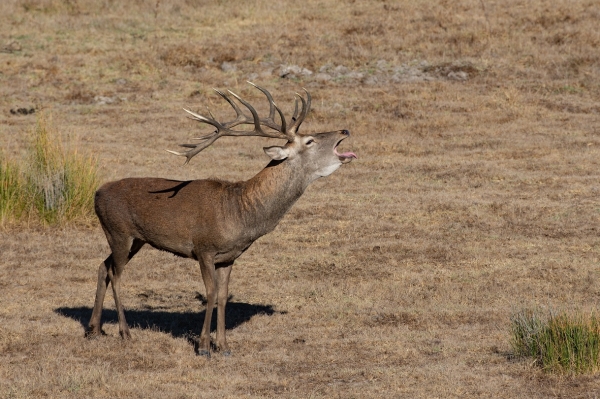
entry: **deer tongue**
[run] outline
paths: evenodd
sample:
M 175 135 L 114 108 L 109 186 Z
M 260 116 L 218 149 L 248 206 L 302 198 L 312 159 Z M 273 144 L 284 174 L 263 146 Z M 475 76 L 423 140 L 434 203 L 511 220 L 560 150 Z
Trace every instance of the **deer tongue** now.
M 339 157 L 341 161 L 347 160 L 351 160 L 353 158 L 357 159 L 357 157 L 355 153 L 353 152 L 348 152 L 338 153 L 337 148 L 335 148 L 334 151 L 335 155 Z

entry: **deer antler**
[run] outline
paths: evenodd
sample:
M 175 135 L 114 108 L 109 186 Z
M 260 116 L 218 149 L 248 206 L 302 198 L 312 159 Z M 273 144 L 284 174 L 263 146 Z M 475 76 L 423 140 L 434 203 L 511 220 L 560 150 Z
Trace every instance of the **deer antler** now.
M 268 99 L 270 108 L 268 117 L 260 119 L 255 109 L 247 102 L 232 91 L 228 91 L 229 95 L 215 89 L 214 90 L 231 105 L 236 113 L 236 118 L 228 122 L 218 122 L 209 110 L 209 117 L 184 109 L 189 114 L 191 119 L 214 126 L 217 131 L 195 139 L 202 141 L 198 144 L 180 144 L 181 147 L 190 148 L 190 150 L 179 152 L 168 150 L 167 151 L 176 155 L 186 156 L 186 165 L 191 158 L 212 144 L 219 138 L 225 136 L 256 136 L 287 139 L 289 143 L 293 141 L 299 128 L 309 111 L 312 98 L 306 89 L 307 99 L 305 100 L 300 94 L 296 93 L 295 110 L 292 119 L 292 125 L 288 127 L 282 111 L 278 108 L 269 92 L 265 89 L 253 83 L 247 82 L 263 93 Z M 254 125 L 254 130 L 231 130 L 234 126 L 249 124 Z M 246 115 L 235 102 L 233 97 L 250 111 L 251 116 Z M 302 108 L 298 116 L 298 99 L 302 100 Z M 275 117 L 276 110 L 280 118 L 282 124 L 277 124 Z M 262 125 L 272 130 L 267 131 L 263 130 Z

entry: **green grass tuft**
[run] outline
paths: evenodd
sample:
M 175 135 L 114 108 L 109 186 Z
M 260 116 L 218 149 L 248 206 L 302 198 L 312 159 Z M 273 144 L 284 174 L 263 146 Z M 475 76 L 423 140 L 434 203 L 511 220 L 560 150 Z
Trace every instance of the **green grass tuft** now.
M 4 154 L 0 153 L 0 225 L 4 224 L 5 221 L 14 216 L 18 217 L 22 211 L 22 189 L 20 175 L 18 165 L 5 158 Z
M 61 136 L 53 127 L 47 115 L 41 112 L 32 131 L 32 140 L 23 166 L 4 158 L 0 159 L 0 221 L 3 225 L 7 222 L 36 221 L 44 225 L 62 224 L 72 221 L 86 221 L 93 217 L 93 208 L 94 194 L 98 186 L 97 169 L 96 161 L 93 157 L 80 154 L 75 146 L 62 144 Z
M 533 357 L 538 365 L 546 371 L 570 374 L 597 373 L 600 369 L 599 361 L 600 345 L 600 319 L 594 312 L 588 313 L 565 313 L 555 314 L 551 312 L 548 316 L 543 316 L 541 311 L 528 309 L 515 313 L 511 318 L 512 344 L 515 355 L 521 357 Z

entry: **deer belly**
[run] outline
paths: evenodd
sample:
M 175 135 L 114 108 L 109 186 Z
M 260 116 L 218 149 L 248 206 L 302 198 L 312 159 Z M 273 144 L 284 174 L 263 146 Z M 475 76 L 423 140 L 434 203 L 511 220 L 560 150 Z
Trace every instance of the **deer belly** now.
M 179 237 L 171 235 L 155 234 L 144 234 L 142 239 L 155 248 L 161 250 L 172 253 L 178 256 L 189 258 L 193 258 L 193 245 L 190 239 L 186 237 Z

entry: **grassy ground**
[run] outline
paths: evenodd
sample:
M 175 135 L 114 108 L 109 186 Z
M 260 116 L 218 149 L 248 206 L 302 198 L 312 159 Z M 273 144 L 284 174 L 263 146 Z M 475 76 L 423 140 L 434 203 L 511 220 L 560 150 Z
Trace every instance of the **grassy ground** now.
M 314 183 L 273 233 L 260 239 L 237 261 L 232 276 L 227 332 L 233 357 L 196 358 L 191 340 L 201 331 L 203 289 L 196 263 L 149 249 L 142 250 L 126 269 L 122 293 L 134 340 L 120 341 L 112 297 L 106 295 L 105 336 L 92 342 L 82 338 L 94 298 L 97 267 L 109 252 L 100 226 L 60 228 L 14 227 L 0 233 L 0 397 L 113 397 L 126 398 L 267 397 L 314 398 L 445 397 L 594 397 L 600 395 L 600 382 L 592 376 L 569 377 L 546 374 L 527 362 L 512 359 L 510 351 L 510 314 L 524 307 L 595 309 L 600 299 L 600 56 L 599 5 L 593 1 L 434 1 L 430 2 L 350 1 L 267 2 L 175 1 L 7 0 L 0 4 L 0 144 L 6 156 L 22 156 L 35 115 L 19 110 L 46 109 L 58 129 L 80 138 L 81 145 L 98 156 L 102 182 L 130 176 L 158 176 L 179 179 L 214 177 L 235 180 L 250 178 L 268 162 L 261 149 L 267 140 L 223 138 L 183 168 L 183 160 L 164 152 L 200 133 L 197 124 L 185 118 L 182 106 L 201 109 L 206 105 L 222 117 L 230 113 L 210 88 L 230 88 L 266 108 L 259 94 L 244 83 L 248 78 L 268 88 L 287 113 L 291 112 L 293 92 L 305 87 L 314 95 L 313 111 L 301 129 L 305 132 L 348 128 L 353 135 L 342 147 L 357 152 L 359 160 Z

